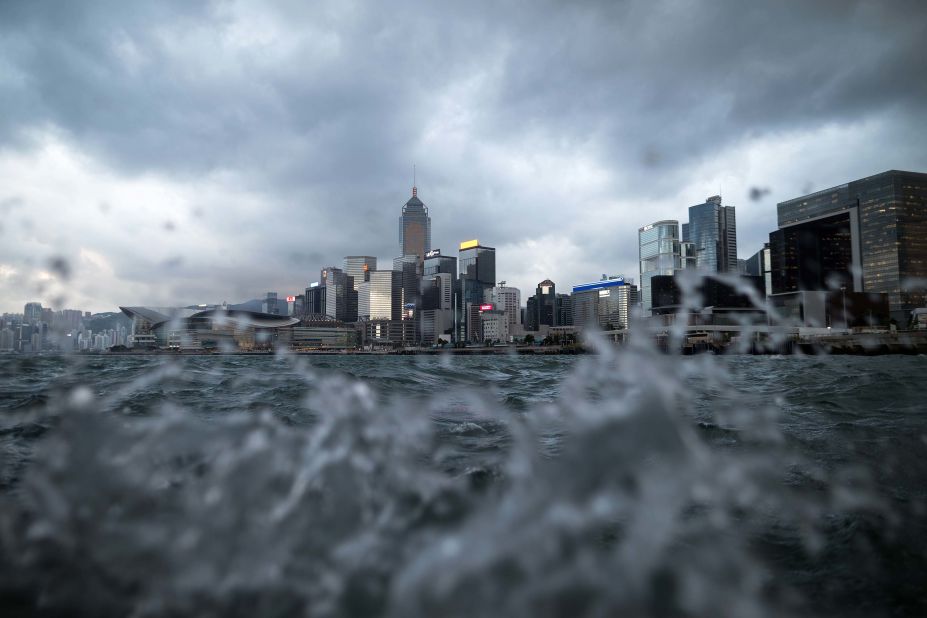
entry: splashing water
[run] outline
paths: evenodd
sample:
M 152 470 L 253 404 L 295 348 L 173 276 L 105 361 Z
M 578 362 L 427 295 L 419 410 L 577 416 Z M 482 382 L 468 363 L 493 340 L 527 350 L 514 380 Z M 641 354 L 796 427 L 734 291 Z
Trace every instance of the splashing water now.
M 617 615 L 762 616 L 801 612 L 872 615 L 872 606 L 916 613 L 925 607 L 915 569 L 924 566 L 924 466 L 910 465 L 925 432 L 920 404 L 868 416 L 860 413 L 882 386 L 904 389 L 899 373 L 923 373 L 924 358 L 864 359 L 877 368 L 854 380 L 855 361 L 805 358 L 706 357 L 679 359 L 637 345 L 619 351 L 601 344 L 597 354 L 581 358 L 321 359 L 310 364 L 299 358 L 99 358 L 71 363 L 49 359 L 5 359 L 0 471 L 0 600 L 21 612 L 99 616 L 606 616 Z M 877 433 L 892 437 L 901 459 L 887 463 Z M 804 381 L 785 400 L 775 378 Z M 887 492 L 880 474 L 896 474 Z M 840 451 L 845 438 L 861 450 Z

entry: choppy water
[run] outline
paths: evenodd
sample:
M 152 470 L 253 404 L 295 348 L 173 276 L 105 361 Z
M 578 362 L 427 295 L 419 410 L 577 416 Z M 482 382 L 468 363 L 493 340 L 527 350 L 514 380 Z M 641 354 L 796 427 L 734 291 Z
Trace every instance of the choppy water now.
M 927 408 L 924 404 L 925 357 L 668 357 L 637 350 L 582 357 L 158 357 L 0 358 L 0 599 L 6 615 L 171 616 L 617 616 L 927 615 Z

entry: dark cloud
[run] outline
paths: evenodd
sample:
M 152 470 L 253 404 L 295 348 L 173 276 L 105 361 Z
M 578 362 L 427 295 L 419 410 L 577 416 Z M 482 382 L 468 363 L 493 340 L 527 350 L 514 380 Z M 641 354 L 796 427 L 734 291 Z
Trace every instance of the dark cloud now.
M 174 238 L 198 238 L 170 268 L 172 278 L 190 274 L 183 293 L 210 295 L 218 289 L 304 286 L 322 266 L 359 251 L 389 257 L 396 251 L 396 220 L 411 183 L 409 165 L 419 163 L 421 195 L 433 211 L 435 244 L 446 249 L 465 236 L 478 236 L 497 246 L 560 233 L 598 253 L 584 271 L 631 270 L 636 262 L 636 228 L 654 219 L 677 216 L 705 195 L 678 196 L 682 188 L 698 184 L 698 174 L 731 175 L 725 155 L 750 143 L 837 126 L 885 125 L 884 135 L 905 135 L 893 144 L 891 159 L 872 151 L 857 153 L 862 174 L 925 164 L 927 73 L 927 22 L 922 2 L 678 2 L 638 1 L 593 3 L 467 3 L 452 9 L 427 3 L 232 3 L 190 2 L 0 3 L 0 151 L 29 154 L 48 132 L 121 178 L 162 178 L 195 194 L 184 221 L 169 202 L 147 214 Z M 140 282 L 176 255 L 140 256 L 133 244 L 92 226 L 78 236 L 112 261 L 116 276 Z M 784 177 L 738 179 L 749 199 L 756 203 L 774 185 L 773 200 L 792 198 L 809 172 L 798 165 Z M 768 230 L 770 214 L 739 210 L 741 239 L 756 244 Z M 84 196 L 90 210 L 116 221 L 138 205 Z M 858 169 L 819 169 L 812 184 L 847 181 Z M 676 212 L 648 211 L 639 204 L 664 204 L 677 200 Z M 209 194 L 218 185 L 229 195 Z

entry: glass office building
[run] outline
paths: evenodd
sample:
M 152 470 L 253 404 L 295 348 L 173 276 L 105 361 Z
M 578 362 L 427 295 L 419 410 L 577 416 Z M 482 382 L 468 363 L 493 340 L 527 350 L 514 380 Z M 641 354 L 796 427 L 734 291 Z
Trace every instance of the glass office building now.
M 773 293 L 842 287 L 858 292 L 887 293 L 891 315 L 901 324 L 906 324 L 913 309 L 927 305 L 927 291 L 921 281 L 927 277 L 927 174 L 892 170 L 780 203 L 777 207 L 779 229 L 770 235 Z
M 456 281 L 457 277 L 457 258 L 449 255 L 442 255 L 439 249 L 435 249 L 426 253 L 424 263 L 423 276 L 429 276 L 444 273 L 451 275 L 451 279 Z
M 422 259 L 417 255 L 405 255 L 393 259 L 393 270 L 397 272 L 401 273 L 401 303 L 403 306 L 410 305 L 420 306 L 420 293 L 422 277 Z
M 343 270 L 348 276 L 353 277 L 353 289 L 357 291 L 361 283 L 369 280 L 369 272 L 377 270 L 377 258 L 372 256 L 346 256 L 343 261 Z
M 593 327 L 605 330 L 626 329 L 629 325 L 633 308 L 638 304 L 638 288 L 618 276 L 596 282 L 574 286 L 571 296 L 574 326 L 587 329 Z
M 704 203 L 689 207 L 689 223 L 683 225 L 682 241 L 691 243 L 695 252 L 696 268 L 710 272 L 738 272 L 736 234 L 736 215 L 734 206 L 723 206 L 721 196 L 711 196 Z
M 691 243 L 681 242 L 679 238 L 679 222 L 674 220 L 664 220 L 639 228 L 640 299 L 643 317 L 651 316 L 652 301 L 651 280 L 656 275 L 672 275 L 676 272 L 692 265 Z M 577 310 L 574 302 L 574 324 L 576 319 Z
M 483 304 L 485 292 L 496 285 L 495 248 L 480 245 L 478 239 L 460 243 L 458 258 L 458 300 L 457 304 L 458 320 L 458 341 L 468 341 L 471 337 L 477 337 L 479 328 L 478 319 L 478 307 Z
M 386 271 L 380 270 L 370 272 L 369 279 L 361 288 L 366 297 L 358 303 L 366 312 L 365 316 L 369 320 L 400 320 L 402 308 L 402 276 L 400 272 L 390 270 Z

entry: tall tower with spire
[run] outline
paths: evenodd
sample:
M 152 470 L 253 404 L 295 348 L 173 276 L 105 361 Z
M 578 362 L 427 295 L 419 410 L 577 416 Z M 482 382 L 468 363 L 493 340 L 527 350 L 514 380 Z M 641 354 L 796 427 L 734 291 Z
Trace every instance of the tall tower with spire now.
M 412 196 L 405 204 L 402 209 L 402 214 L 399 220 L 399 239 L 401 255 L 417 255 L 421 261 L 431 248 L 431 221 L 427 208 L 417 195 L 417 188 L 415 184 L 415 173 L 413 172 Z

